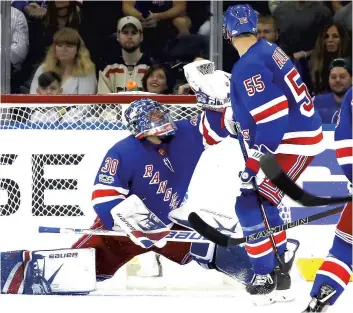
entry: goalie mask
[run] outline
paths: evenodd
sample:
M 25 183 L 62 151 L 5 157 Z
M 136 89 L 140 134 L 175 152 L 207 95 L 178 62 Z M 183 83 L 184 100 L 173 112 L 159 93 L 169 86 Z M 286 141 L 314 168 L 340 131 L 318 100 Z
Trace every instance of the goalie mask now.
M 208 60 L 200 60 L 188 64 L 184 66 L 184 74 L 191 88 L 195 93 L 197 100 L 197 105 L 202 109 L 207 109 L 217 111 L 223 111 L 226 107 L 230 106 L 230 102 L 229 98 L 230 94 L 230 75 L 222 71 L 215 71 L 215 63 Z
M 171 135 L 174 135 L 177 128 L 175 124 L 169 114 L 168 110 L 163 107 L 159 102 L 147 98 L 133 101 L 125 112 L 125 117 L 127 124 L 128 129 L 136 138 L 141 139 L 147 136 L 156 135 L 154 136 L 163 137 Z

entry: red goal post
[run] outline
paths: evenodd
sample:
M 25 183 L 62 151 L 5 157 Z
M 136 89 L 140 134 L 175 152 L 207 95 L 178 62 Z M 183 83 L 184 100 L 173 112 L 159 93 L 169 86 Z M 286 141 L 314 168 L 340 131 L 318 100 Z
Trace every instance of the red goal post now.
M 196 97 L 193 95 L 162 95 L 142 93 L 136 94 L 130 93 L 132 94 L 117 94 L 95 95 L 51 95 L 53 96 L 39 95 L 5 94 L 1 94 L 1 103 L 24 104 L 30 104 L 34 103 L 41 104 L 49 103 L 56 104 L 66 104 L 70 103 L 81 104 L 92 103 L 100 104 L 98 103 L 111 104 L 127 104 L 142 98 L 149 98 L 164 104 L 196 104 Z

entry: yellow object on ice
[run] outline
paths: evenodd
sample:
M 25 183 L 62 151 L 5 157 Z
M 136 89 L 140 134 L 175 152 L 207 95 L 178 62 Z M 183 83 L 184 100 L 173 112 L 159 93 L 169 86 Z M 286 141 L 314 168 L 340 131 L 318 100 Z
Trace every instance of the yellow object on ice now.
M 298 258 L 296 264 L 297 262 L 297 267 L 303 279 L 310 282 L 314 281 L 316 274 L 317 271 L 320 267 L 324 260 L 323 258 Z M 350 281 L 352 281 L 352 277 L 351 276 Z

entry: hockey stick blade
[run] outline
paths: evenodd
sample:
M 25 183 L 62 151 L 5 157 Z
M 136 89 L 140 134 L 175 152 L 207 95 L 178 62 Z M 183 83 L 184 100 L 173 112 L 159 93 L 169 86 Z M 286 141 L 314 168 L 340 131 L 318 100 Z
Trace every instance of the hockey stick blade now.
M 324 206 L 328 205 L 348 202 L 352 202 L 352 196 L 340 197 L 334 197 L 328 198 L 316 196 L 305 191 L 298 186 L 294 181 L 289 178 L 280 166 L 277 161 L 274 155 L 267 154 L 262 156 L 260 160 L 260 164 L 261 168 L 265 174 L 273 183 L 275 185 L 288 196 L 292 199 L 301 204 L 308 207 L 317 206 Z
M 301 225 L 305 225 L 316 220 L 339 213 L 343 210 L 344 206 L 342 206 L 309 216 L 305 218 L 301 218 L 289 223 L 262 231 L 240 238 L 236 238 L 230 237 L 220 232 L 205 222 L 197 213 L 193 212 L 189 214 L 188 220 L 192 227 L 200 234 L 211 241 L 221 246 L 225 247 L 229 247 L 237 245 L 244 243 L 264 237 L 268 237 L 270 235 L 281 231 L 290 229 Z

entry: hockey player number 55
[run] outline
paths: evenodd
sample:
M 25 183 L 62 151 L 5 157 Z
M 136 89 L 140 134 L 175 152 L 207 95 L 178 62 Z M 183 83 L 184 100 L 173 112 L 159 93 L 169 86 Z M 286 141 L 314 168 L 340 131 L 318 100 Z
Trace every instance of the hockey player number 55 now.
M 253 96 L 255 93 L 256 92 L 262 92 L 265 88 L 265 86 L 262 80 L 261 79 L 261 75 L 259 74 L 257 74 L 248 79 L 244 80 L 244 85 L 249 96 Z
M 295 68 L 293 68 L 285 75 L 285 80 L 293 95 L 296 101 L 300 106 L 300 110 L 302 114 L 308 117 L 310 117 L 315 113 L 314 108 L 312 100 L 310 95 L 305 84 L 302 81 L 299 74 Z

